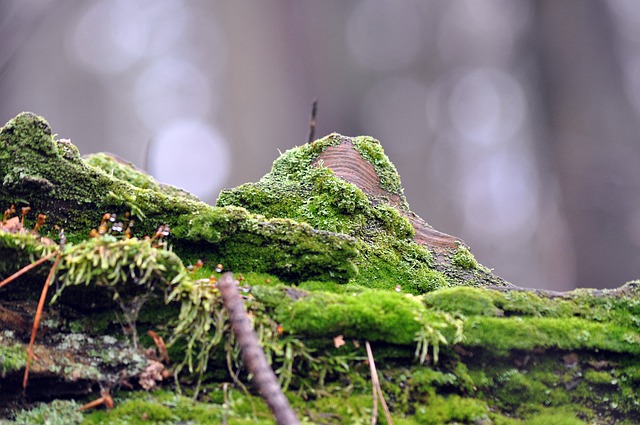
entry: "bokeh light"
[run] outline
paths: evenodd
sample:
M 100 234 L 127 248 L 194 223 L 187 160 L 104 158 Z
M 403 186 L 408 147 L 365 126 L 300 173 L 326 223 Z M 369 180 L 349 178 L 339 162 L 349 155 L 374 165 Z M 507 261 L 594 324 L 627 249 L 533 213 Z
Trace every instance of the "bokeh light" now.
M 210 82 L 201 70 L 188 61 L 172 58 L 167 58 L 154 61 L 145 70 L 141 72 L 135 84 L 134 101 L 137 114 L 148 128 L 154 129 L 174 119 L 190 118 L 197 119 L 203 119 L 209 114 L 212 102 L 211 91 L 209 87 Z
M 159 131 L 151 146 L 149 154 L 149 171 L 161 182 L 171 184 L 184 189 L 199 197 L 206 198 L 217 193 L 228 177 L 231 158 L 227 140 L 212 127 L 200 121 L 192 120 L 179 120 L 172 123 Z
M 124 0 L 101 0 L 90 5 L 71 32 L 71 36 L 68 43 L 73 53 L 81 63 L 94 72 L 99 73 L 111 74 L 124 72 L 136 63 L 145 53 L 148 43 L 152 23 L 142 4 L 138 2 L 131 2 Z

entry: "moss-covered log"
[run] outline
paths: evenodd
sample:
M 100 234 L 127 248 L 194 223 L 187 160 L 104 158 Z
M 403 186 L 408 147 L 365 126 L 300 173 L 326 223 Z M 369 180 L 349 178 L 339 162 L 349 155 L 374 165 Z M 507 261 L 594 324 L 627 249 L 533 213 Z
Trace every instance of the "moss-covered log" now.
M 83 159 L 69 141 L 55 140 L 45 119 L 25 112 L 0 129 L 0 205 L 8 210 L 0 228 L 0 279 L 57 249 L 62 257 L 38 339 L 30 383 L 24 394 L 20 387 L 35 304 L 48 270 L 45 264 L 0 289 L 0 413 L 21 423 L 44 423 L 42 418 L 59 418 L 64 423 L 222 423 L 274 423 L 264 405 L 244 388 L 247 380 L 215 282 L 223 270 L 234 270 L 262 345 L 299 416 L 312 423 L 368 423 L 372 404 L 364 341 L 371 341 L 384 392 L 397 424 L 538 424 L 637 423 L 640 419 L 640 399 L 634 391 L 640 381 L 640 296 L 637 281 L 613 290 L 579 290 L 564 294 L 527 290 L 510 285 L 477 263 L 468 247 L 459 239 L 436 231 L 409 209 L 396 171 L 377 141 L 368 137 L 350 138 L 335 134 L 283 153 L 260 181 L 222 192 L 216 206 L 207 205 L 178 189 L 162 185 L 135 168 L 100 153 Z M 76 414 L 80 401 L 98 397 L 99 390 L 110 389 L 117 402 L 114 410 Z M 168 342 L 171 364 L 150 349 L 154 341 L 144 332 L 151 328 Z M 49 216 L 38 232 L 30 231 L 37 213 Z M 59 228 L 66 228 L 67 244 L 59 244 Z M 172 229 L 167 237 L 156 231 L 160 225 Z M 117 214 L 113 221 L 101 221 L 105 213 Z M 122 229 L 135 220 L 132 236 Z M 203 258 L 204 266 L 184 267 Z M 21 207 L 31 207 L 21 223 Z M 177 395 L 179 389 L 196 400 Z M 177 379 L 166 379 L 170 369 Z

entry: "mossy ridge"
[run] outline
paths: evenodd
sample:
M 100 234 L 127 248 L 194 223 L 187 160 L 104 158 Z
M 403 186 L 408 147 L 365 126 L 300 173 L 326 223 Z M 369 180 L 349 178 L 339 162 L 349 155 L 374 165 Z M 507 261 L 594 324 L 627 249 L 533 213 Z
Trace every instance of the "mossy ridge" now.
M 196 196 L 188 192 L 173 186 L 160 183 L 156 181 L 153 177 L 138 169 L 131 163 L 123 161 L 112 155 L 105 153 L 96 153 L 84 156 L 83 159 L 88 165 L 101 169 L 109 175 L 121 180 L 129 183 L 136 187 L 143 189 L 148 189 L 159 192 L 163 192 L 171 196 L 183 197 L 195 201 L 200 201 Z
M 2 181 L 0 188 L 0 201 L 4 203 L 29 204 L 33 210 L 48 216 L 48 223 L 64 227 L 70 240 L 83 240 L 104 212 L 120 212 L 131 211 L 138 220 L 136 231 L 145 234 L 152 233 L 159 220 L 192 212 L 198 208 L 201 203 L 182 198 L 177 199 L 149 189 L 137 188 L 132 184 L 87 163 L 81 158 L 76 147 L 66 140 L 54 140 L 50 126 L 43 118 L 31 113 L 21 113 L 0 129 L 0 177 Z M 145 218 L 150 218 L 145 222 L 140 221 Z
M 348 275 L 354 271 L 351 260 L 353 250 L 344 237 L 324 233 L 319 235 L 305 226 L 291 221 L 284 225 L 282 221 L 265 219 L 236 209 L 219 209 L 186 196 L 178 189 L 159 186 L 148 176 L 130 167 L 124 166 L 105 156 L 95 156 L 87 162 L 80 157 L 76 148 L 66 140 L 54 140 L 49 125 L 43 118 L 30 113 L 22 113 L 7 123 L 0 131 L 0 203 L 30 204 L 32 210 L 48 215 L 48 229 L 55 224 L 65 228 L 70 242 L 83 241 L 105 212 L 123 214 L 130 211 L 136 221 L 134 231 L 137 235 L 152 234 L 159 225 L 169 225 L 176 235 L 183 237 L 182 241 L 174 237 L 177 249 L 192 242 L 190 228 L 188 217 L 195 217 L 195 222 L 205 217 L 213 218 L 221 228 L 215 230 L 226 235 L 225 239 L 212 243 L 210 248 L 223 254 L 219 260 L 231 264 L 245 264 L 248 272 L 255 265 L 270 264 L 269 272 L 292 277 L 291 259 L 296 258 L 295 267 L 305 271 L 305 276 L 315 275 L 330 279 L 334 270 Z M 291 260 L 274 261 L 272 246 L 261 247 L 255 240 L 265 241 L 265 233 L 270 233 L 267 242 L 280 241 L 278 247 L 282 254 Z M 294 243 L 283 243 L 293 234 L 297 234 Z M 318 259 L 326 260 L 332 258 L 325 268 Z M 270 229 L 259 234 L 251 233 L 256 229 Z M 241 250 L 246 246 L 253 247 L 248 253 Z M 305 246 L 303 256 L 297 246 Z M 238 226 L 244 232 L 233 233 Z
M 216 257 L 228 270 L 264 272 L 275 274 L 287 279 L 300 279 L 317 278 L 327 280 L 345 281 L 357 274 L 357 269 L 351 260 L 358 254 L 356 241 L 348 236 L 314 229 L 309 225 L 288 219 L 273 218 L 269 220 L 263 216 L 248 213 L 243 207 L 218 207 L 202 213 L 181 217 L 173 233 L 177 238 L 198 242 L 206 242 L 210 244 L 211 254 Z
M 582 291 L 560 298 L 545 298 L 532 293 L 517 291 L 502 291 L 465 287 L 442 289 L 424 296 L 426 305 L 437 310 L 464 315 L 465 345 L 479 347 L 499 353 L 511 350 L 529 350 L 550 348 L 568 350 L 603 350 L 620 353 L 640 354 L 640 338 L 637 333 L 637 316 L 640 306 L 637 296 L 588 297 Z M 630 283 L 631 291 L 636 291 L 635 283 Z

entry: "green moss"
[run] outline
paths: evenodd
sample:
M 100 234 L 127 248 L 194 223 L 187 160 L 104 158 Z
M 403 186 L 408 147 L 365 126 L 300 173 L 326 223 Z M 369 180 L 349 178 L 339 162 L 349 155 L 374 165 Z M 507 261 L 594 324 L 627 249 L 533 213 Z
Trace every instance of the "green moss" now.
M 557 408 L 553 409 L 544 409 L 541 413 L 536 415 L 521 422 L 522 425 L 587 425 L 589 422 L 585 422 L 577 417 L 575 412 L 571 411 L 571 409 L 563 408 Z
M 496 300 L 499 296 L 498 291 L 481 290 L 469 287 L 457 287 L 425 294 L 424 298 L 425 304 L 430 307 L 449 312 L 455 312 L 469 316 L 498 316 L 503 314 L 503 311 L 495 305 Z
M 263 272 L 272 273 L 290 279 L 322 278 L 327 279 L 346 280 L 355 275 L 357 270 L 352 260 L 357 254 L 355 241 L 351 238 L 342 235 L 316 230 L 305 224 L 286 219 L 268 219 L 248 213 L 245 209 L 236 207 L 223 207 L 193 216 L 185 216 L 179 223 L 174 231 L 176 237 L 198 242 L 208 242 L 216 256 L 227 270 Z
M 383 388 L 397 424 L 432 423 L 487 423 L 511 425 L 551 423 L 632 423 L 640 417 L 640 400 L 635 390 L 640 382 L 639 349 L 640 283 L 632 282 L 616 292 L 581 290 L 561 296 L 515 290 L 495 291 L 472 286 L 491 281 L 465 245 L 436 255 L 413 241 L 414 231 L 408 220 L 386 200 L 370 196 L 323 168 L 316 158 L 326 148 L 349 140 L 381 176 L 381 185 L 404 202 L 399 177 L 376 140 L 334 135 L 284 153 L 274 164 L 272 171 L 258 182 L 224 192 L 215 208 L 159 184 L 131 167 L 99 154 L 85 162 L 70 142 L 54 140 L 45 121 L 30 114 L 22 114 L 0 130 L 0 203 L 31 203 L 32 210 L 49 214 L 53 224 L 69 225 L 71 240 L 64 248 L 55 284 L 64 290 L 54 304 L 47 303 L 49 329 L 91 332 L 95 339 L 127 340 L 114 316 L 119 304 L 149 299 L 132 324 L 157 329 L 167 340 L 184 393 L 198 395 L 200 402 L 167 392 L 115 394 L 116 409 L 85 414 L 86 423 L 219 423 L 226 414 L 230 423 L 274 423 L 265 405 L 255 397 L 221 388 L 220 382 L 231 381 L 228 369 L 241 368 L 238 352 L 219 293 L 208 278 L 221 275 L 214 268 L 219 262 L 242 278 L 242 292 L 263 347 L 296 409 L 310 422 L 343 423 L 369 422 L 371 415 L 371 389 L 363 342 L 371 341 Z M 120 343 L 82 345 L 77 334 L 56 335 L 56 344 L 88 353 L 93 359 L 82 377 L 114 382 L 116 365 L 135 377 L 146 360 Z M 174 251 L 142 239 L 85 238 L 89 229 L 97 226 L 102 212 L 134 212 L 138 234 L 153 233 L 159 224 L 169 224 Z M 4 276 L 59 247 L 45 244 L 36 235 L 0 232 L 0 275 Z M 0 345 L 0 376 L 14 374 L 23 365 L 25 355 L 6 330 Z M 2 289 L 3 300 L 36 299 L 42 284 L 43 271 Z M 75 374 L 79 363 L 60 358 L 49 370 Z M 205 259 L 205 266 L 190 274 L 182 263 Z M 333 338 L 341 335 L 347 344 L 335 348 Z M 112 357 L 125 352 L 126 359 Z
M 19 344 L 5 344 L 4 341 L 0 346 L 0 378 L 4 378 L 7 373 L 14 372 L 24 367 L 26 363 L 26 353 L 23 346 Z M 4 336 L 0 336 L 0 340 L 9 339 Z
M 452 259 L 452 263 L 456 265 L 465 269 L 474 269 L 478 268 L 478 264 L 475 258 L 468 249 L 460 243 L 454 254 Z
M 618 384 L 618 379 L 612 376 L 611 371 L 598 371 L 590 369 L 584 372 L 584 380 L 592 384 L 603 385 L 610 385 L 614 386 Z
M 445 397 L 435 397 L 426 405 L 416 406 L 415 418 L 421 423 L 428 425 L 438 425 L 450 423 L 474 424 L 481 420 L 488 419 L 489 409 L 485 402 L 470 398 L 463 398 L 456 395 Z
M 138 188 L 151 190 L 164 193 L 171 196 L 183 197 L 189 199 L 197 201 L 198 199 L 193 195 L 181 189 L 168 185 L 164 185 L 159 183 L 151 176 L 137 169 L 133 164 L 122 161 L 109 154 L 103 153 L 87 155 L 84 159 L 85 163 L 92 166 L 100 169 L 109 175 L 119 180 L 127 182 Z M 68 143 L 72 148 L 76 147 Z
M 78 412 L 79 404 L 73 401 L 59 400 L 55 400 L 49 403 L 41 403 L 29 410 L 24 410 L 17 414 L 13 421 L 3 423 L 19 425 L 72 425 L 81 424 L 83 417 L 82 413 Z

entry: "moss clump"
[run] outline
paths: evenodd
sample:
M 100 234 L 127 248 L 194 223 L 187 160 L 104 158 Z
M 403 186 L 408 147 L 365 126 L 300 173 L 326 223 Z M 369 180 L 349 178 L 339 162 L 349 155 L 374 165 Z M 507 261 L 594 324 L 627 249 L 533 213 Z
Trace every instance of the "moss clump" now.
M 0 378 L 4 378 L 7 373 L 13 372 L 19 370 L 25 366 L 26 362 L 26 354 L 22 345 L 18 344 L 5 343 L 4 339 L 14 339 L 7 336 L 0 336 L 0 354 Z
M 449 288 L 430 294 L 425 295 L 424 299 L 428 306 L 451 313 L 460 313 L 465 315 L 465 344 L 499 352 L 505 352 L 511 350 L 530 350 L 544 348 L 556 348 L 566 350 L 591 349 L 640 354 L 640 340 L 635 332 L 636 324 L 631 316 L 636 309 L 634 298 L 626 296 L 606 297 L 606 306 L 597 307 L 589 304 L 598 303 L 598 297 L 587 297 L 579 291 L 562 298 L 545 298 L 532 293 L 517 291 L 499 291 L 476 288 Z M 605 315 L 609 318 L 606 322 L 600 319 Z
M 465 269 L 474 269 L 478 268 L 478 264 L 475 258 L 468 248 L 464 246 L 459 244 L 459 245 L 452 257 L 452 264 L 456 265 Z
M 285 324 L 285 332 L 310 336 L 335 335 L 341 334 L 350 338 L 362 338 L 372 341 L 384 341 L 397 344 L 414 345 L 417 336 L 423 327 L 427 326 L 442 330 L 452 341 L 456 332 L 456 323 L 450 316 L 431 312 L 423 307 L 419 298 L 388 291 L 374 290 L 367 290 L 353 294 L 338 294 L 317 292 L 309 293 L 300 292 L 296 296 L 298 300 L 283 296 L 287 289 L 279 288 L 254 287 L 252 293 L 257 299 L 274 309 L 275 317 L 278 322 Z
M 273 273 L 288 279 L 304 279 L 314 277 L 342 281 L 347 280 L 358 272 L 351 260 L 358 254 L 355 240 L 343 235 L 313 229 L 308 225 L 287 219 L 269 219 L 249 213 L 244 208 L 232 207 L 214 208 L 197 215 L 183 217 L 179 222 L 174 232 L 176 237 L 198 242 L 206 242 L 210 244 L 212 252 L 224 265 L 228 270 L 252 271 Z
M 4 423 L 18 425 L 75 425 L 83 422 L 84 415 L 76 410 L 80 407 L 75 401 L 55 400 L 49 403 L 41 403 L 29 410 L 24 410 L 17 414 L 13 421 L 2 422 Z
M 109 175 L 119 180 L 127 182 L 136 187 L 142 189 L 149 189 L 154 191 L 161 192 L 171 196 L 183 197 L 190 200 L 198 201 L 197 197 L 181 189 L 168 185 L 164 185 L 159 183 L 151 176 L 137 169 L 133 164 L 120 160 L 113 156 L 105 153 L 89 154 L 84 159 L 84 163 L 100 169 Z
M 30 113 L 22 113 L 7 123 L 0 131 L 0 201 L 8 205 L 29 203 L 33 211 L 48 215 L 48 222 L 65 228 L 70 240 L 82 240 L 105 212 L 119 212 L 131 211 L 138 219 L 137 231 L 149 234 L 161 223 L 153 222 L 141 223 L 139 219 L 148 218 L 169 217 L 196 210 L 200 203 L 182 198 L 177 198 L 149 189 L 138 188 L 126 180 L 121 180 L 123 173 L 108 173 L 85 162 L 71 143 L 65 140 L 54 140 L 51 129 L 43 118 Z
M 420 423 L 428 425 L 437 425 L 451 423 L 473 424 L 488 419 L 489 407 L 482 401 L 453 395 L 448 397 L 435 397 L 431 402 L 416 409 L 415 417 Z

